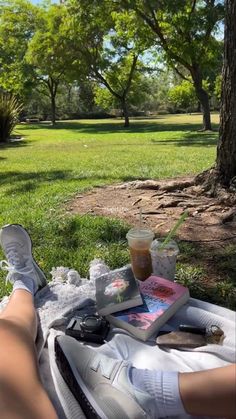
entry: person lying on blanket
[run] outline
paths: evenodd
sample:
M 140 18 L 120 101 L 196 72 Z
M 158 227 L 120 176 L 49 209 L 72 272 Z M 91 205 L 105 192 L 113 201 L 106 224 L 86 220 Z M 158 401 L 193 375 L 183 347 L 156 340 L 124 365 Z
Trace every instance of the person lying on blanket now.
M 55 345 L 61 371 L 67 369 L 68 384 L 88 418 L 131 419 L 169 417 L 167 416 L 205 415 L 219 417 L 236 417 L 236 406 L 235 402 L 236 386 L 236 366 L 232 365 L 204 371 L 187 373 L 169 372 L 136 369 L 126 362 L 109 358 L 67 336 L 56 337 Z M 55 409 L 41 383 L 34 343 L 37 331 L 37 320 L 34 304 L 34 296 L 37 291 L 46 284 L 46 278 L 32 256 L 32 244 L 28 232 L 20 225 L 12 224 L 3 227 L 0 232 L 0 243 L 8 261 L 1 261 L 1 267 L 9 271 L 7 278 L 13 285 L 13 290 L 7 305 L 0 315 L 0 405 L 1 419 L 53 419 L 58 417 Z

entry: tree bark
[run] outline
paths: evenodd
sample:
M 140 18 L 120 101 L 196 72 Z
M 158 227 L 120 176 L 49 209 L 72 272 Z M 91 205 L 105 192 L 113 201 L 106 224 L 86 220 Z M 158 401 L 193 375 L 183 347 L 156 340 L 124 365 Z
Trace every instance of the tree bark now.
M 203 115 L 203 130 L 212 130 L 211 119 L 210 109 L 209 98 L 207 93 L 203 88 L 199 88 L 199 90 L 196 86 L 196 93 L 199 100 L 200 101 Z
M 220 127 L 219 140 L 217 150 L 216 168 L 221 182 L 224 186 L 228 187 L 231 181 L 236 175 L 236 52 L 236 4 L 235 0 L 226 0 L 225 32 L 224 55 L 223 75 L 222 86 L 221 108 L 220 113 Z
M 125 99 L 122 99 L 121 101 L 121 105 L 123 113 L 124 119 L 125 119 L 124 126 L 125 127 L 129 127 L 130 123 L 129 125 L 129 114 L 127 106 Z
M 46 83 L 48 87 L 50 95 L 51 107 L 51 120 L 53 127 L 56 123 L 56 98 L 59 81 L 57 80 L 55 80 L 51 77 L 50 76 Z
M 51 111 L 52 115 L 51 120 L 53 127 L 56 123 L 56 110 L 55 95 L 51 95 Z
M 191 70 L 191 74 L 193 81 L 197 97 L 201 105 L 203 116 L 203 130 L 212 130 L 211 121 L 210 107 L 209 98 L 208 94 L 202 85 L 202 77 L 199 68 L 194 63 Z

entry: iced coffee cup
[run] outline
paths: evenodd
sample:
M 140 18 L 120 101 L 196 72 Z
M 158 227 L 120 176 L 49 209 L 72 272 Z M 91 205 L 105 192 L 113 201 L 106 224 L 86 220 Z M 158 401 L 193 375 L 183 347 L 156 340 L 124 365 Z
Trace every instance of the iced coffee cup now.
M 150 246 L 152 241 L 154 237 L 154 233 L 151 230 L 143 228 L 137 229 L 139 228 L 133 228 L 129 230 L 126 236 L 127 238 L 130 252 L 132 269 L 135 277 L 139 280 L 143 281 L 149 277 L 152 273 L 152 263 L 150 251 Z
M 171 240 L 162 247 L 163 241 L 165 241 L 161 239 L 157 239 L 152 242 L 150 252 L 151 250 L 151 257 L 152 261 L 153 273 L 158 276 L 174 281 L 175 277 L 176 263 L 177 256 L 179 252 L 178 244 L 173 240 Z

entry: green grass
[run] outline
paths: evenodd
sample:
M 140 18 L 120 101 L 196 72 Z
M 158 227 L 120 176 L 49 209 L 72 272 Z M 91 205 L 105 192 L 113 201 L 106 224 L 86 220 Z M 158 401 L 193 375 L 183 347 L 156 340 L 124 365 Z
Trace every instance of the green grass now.
M 61 122 L 53 129 L 49 124 L 19 125 L 14 133 L 23 136 L 23 140 L 6 145 L 0 145 L 0 225 L 8 223 L 20 223 L 28 229 L 32 237 L 34 245 L 34 255 L 48 275 L 53 266 L 72 266 L 86 276 L 88 272 L 89 262 L 95 257 L 101 257 L 114 268 L 128 262 L 128 255 L 125 236 L 128 226 L 119 221 L 100 217 L 84 216 L 69 216 L 65 210 L 65 203 L 76 194 L 94 186 L 131 180 L 152 178 L 157 179 L 197 173 L 211 166 L 215 160 L 217 139 L 218 135 L 217 131 L 204 133 L 196 131 L 201 128 L 201 115 L 172 115 L 150 120 L 148 119 L 131 121 L 130 129 L 124 129 L 122 120 L 90 120 Z M 218 115 L 212 115 L 214 129 L 218 127 Z M 0 297 L 7 291 L 2 281 L 0 285 Z M 6 276 L 1 273 L 2 280 Z

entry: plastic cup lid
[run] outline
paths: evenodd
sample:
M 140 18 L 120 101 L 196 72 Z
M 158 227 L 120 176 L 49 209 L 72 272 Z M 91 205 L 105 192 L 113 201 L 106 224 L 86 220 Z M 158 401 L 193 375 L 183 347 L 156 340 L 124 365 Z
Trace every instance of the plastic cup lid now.
M 153 239 L 154 235 L 154 234 L 151 230 L 143 228 L 144 229 L 135 228 L 133 228 L 129 230 L 126 236 L 127 239 L 147 239 L 145 240 L 149 239 Z

